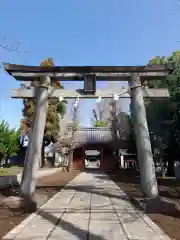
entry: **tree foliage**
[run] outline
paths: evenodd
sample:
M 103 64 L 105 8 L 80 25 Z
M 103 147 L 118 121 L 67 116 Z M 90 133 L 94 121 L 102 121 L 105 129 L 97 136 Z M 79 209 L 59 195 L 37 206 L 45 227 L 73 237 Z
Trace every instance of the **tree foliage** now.
M 126 113 L 121 111 L 120 107 L 118 107 L 118 105 L 117 101 L 112 100 L 108 100 L 108 102 L 102 102 L 105 100 L 102 100 L 99 105 L 99 102 L 97 108 L 92 110 L 93 116 L 93 126 L 96 127 L 110 127 L 112 131 L 112 135 L 115 141 L 118 137 L 119 138 L 123 140 L 128 140 L 130 148 L 134 150 L 131 143 L 132 141 L 132 127 L 131 120 L 130 116 Z
M 158 100 L 152 100 L 148 103 L 146 107 L 146 111 L 148 122 L 149 129 L 151 134 L 151 140 L 155 138 L 161 138 L 161 143 L 159 147 L 160 149 L 162 144 L 167 146 L 165 150 L 162 151 L 166 153 L 171 159 L 168 164 L 172 163 L 177 158 L 180 148 L 180 111 L 179 113 L 180 105 L 180 51 L 175 51 L 177 52 L 173 52 L 171 56 L 156 57 L 152 58 L 148 64 L 165 64 L 169 63 L 173 65 L 173 70 L 166 79 L 159 80 L 155 79 L 149 83 L 149 88 L 168 88 L 170 95 L 170 99 Z M 154 141 L 152 141 L 152 145 L 154 145 Z
M 20 146 L 20 131 L 13 128 L 10 128 L 9 124 L 4 121 L 1 121 L 0 124 L 0 160 L 5 159 L 3 160 L 7 160 L 10 157 L 15 156 L 18 154 Z
M 92 109 L 92 125 L 95 127 L 106 127 L 108 126 L 110 114 L 109 101 L 106 101 L 104 98 L 103 100 L 96 104 L 96 108 Z
M 97 120 L 97 121 L 93 123 L 93 127 L 107 127 L 108 126 L 108 122 L 105 122 Z
M 117 128 L 119 136 L 123 139 L 128 139 L 130 137 L 132 130 L 131 124 L 131 120 L 129 115 L 127 113 L 123 112 L 120 111 L 117 115 Z
M 61 102 L 59 99 L 49 99 L 48 106 L 48 111 L 45 128 L 44 135 L 44 139 L 48 142 L 57 140 L 59 133 L 59 127 L 60 129 L 59 122 L 59 113 L 61 116 L 65 114 L 66 110 L 66 101 Z M 24 107 L 22 113 L 23 111 L 23 118 L 21 121 L 21 131 L 24 132 L 28 132 L 28 128 L 29 129 L 33 127 L 33 122 L 35 115 L 35 99 L 24 99 L 23 101 Z M 47 59 L 41 62 L 40 65 L 41 66 L 47 67 L 51 67 L 55 65 L 53 59 L 51 58 L 47 58 Z M 51 78 L 51 86 L 55 88 L 56 89 L 62 89 L 63 87 L 60 82 L 59 80 Z M 30 87 L 37 87 L 39 84 L 38 78 L 37 81 L 32 81 L 30 85 Z
M 156 100 L 151 100 L 146 109 L 147 109 L 147 113 L 149 126 L 151 128 L 152 132 L 156 131 L 157 132 L 159 127 L 159 134 L 162 134 L 166 132 L 165 129 L 168 131 L 169 128 L 175 127 L 173 119 L 177 111 L 178 106 L 180 99 L 180 51 L 176 51 L 178 52 L 173 52 L 171 56 L 167 57 L 156 57 L 152 59 L 149 63 L 150 64 L 158 64 L 171 63 L 173 66 L 173 70 L 171 74 L 166 78 L 162 80 L 154 80 L 149 83 L 149 87 L 154 88 L 168 88 L 171 97 L 170 99 Z

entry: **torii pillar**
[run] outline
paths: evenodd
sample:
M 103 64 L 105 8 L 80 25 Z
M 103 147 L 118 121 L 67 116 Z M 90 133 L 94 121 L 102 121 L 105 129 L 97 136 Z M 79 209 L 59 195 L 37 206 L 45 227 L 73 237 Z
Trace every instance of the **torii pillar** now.
M 151 145 L 147 122 L 146 116 L 146 112 L 144 102 L 142 89 L 140 77 L 136 74 L 133 74 L 129 83 L 131 93 L 132 115 L 133 116 L 132 120 L 134 128 L 136 138 L 136 142 L 138 157 L 140 168 L 140 175 L 142 190 L 145 194 L 148 197 L 152 198 L 156 198 L 158 195 L 158 190 L 155 170 Z
M 36 108 L 34 122 L 33 127 L 31 132 L 31 136 L 29 140 L 29 144 L 26 155 L 23 174 L 22 176 L 20 188 L 21 196 L 25 198 L 29 205 L 31 204 L 31 198 L 34 194 L 36 187 L 37 177 L 37 171 L 39 167 L 39 164 L 41 156 L 41 152 L 43 140 L 45 126 L 48 109 L 48 100 L 49 94 L 48 89 L 51 81 L 49 77 L 47 76 L 42 76 L 39 81 L 40 81 L 40 85 L 36 90 L 35 92 L 36 96 Z M 33 205 L 31 210 L 36 209 L 36 204 L 37 203 L 33 202 L 34 206 Z

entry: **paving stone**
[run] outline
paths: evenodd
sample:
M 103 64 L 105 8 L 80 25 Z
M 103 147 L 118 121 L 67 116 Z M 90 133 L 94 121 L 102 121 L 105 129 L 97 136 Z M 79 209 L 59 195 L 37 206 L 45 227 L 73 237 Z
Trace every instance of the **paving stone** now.
M 118 221 L 118 219 L 113 207 L 113 206 L 110 201 L 108 197 L 98 196 L 94 194 L 93 193 L 91 200 L 91 210 L 90 219 L 93 220 L 110 221 Z
M 116 213 L 113 208 L 112 205 L 110 205 L 106 204 L 108 205 L 97 206 L 91 207 L 91 211 L 90 216 L 91 221 L 93 220 L 110 221 L 118 221 L 118 215 L 117 217 Z
M 4 239 L 43 240 L 47 239 L 78 240 L 110 240 L 128 239 L 131 240 L 170 240 L 170 238 L 155 224 L 144 214 L 135 209 L 128 200 L 127 196 L 123 191 L 119 189 L 115 183 L 111 181 L 107 175 L 103 173 L 90 173 L 82 172 L 64 189 L 58 193 L 44 205 L 40 209 L 36 214 L 33 214 L 7 235 Z
M 152 240 L 150 239 L 155 240 L 160 239 L 160 238 L 146 222 L 142 219 L 138 213 L 126 212 L 124 213 L 122 213 L 121 216 L 119 214 L 119 218 L 124 229 L 128 237 L 128 238 L 133 239 Z
M 85 216 L 86 215 L 79 215 L 79 216 L 72 214 L 65 214 L 48 239 L 57 239 L 70 240 L 68 239 L 75 240 L 83 239 L 85 240 L 87 239 L 88 231 L 88 229 L 89 215 Z
M 59 239 L 68 240 L 87 240 L 87 238 L 88 232 L 87 232 L 80 230 L 73 230 L 73 232 L 69 232 L 71 231 L 71 228 L 65 227 L 67 228 L 67 230 L 61 229 L 59 230 L 55 230 L 49 238 L 46 239 L 51 240 L 61 240 Z
M 152 229 L 160 238 L 161 236 L 161 239 L 166 240 L 171 240 L 171 239 L 168 235 L 163 232 L 163 230 L 158 227 L 147 215 L 141 212 L 139 214 L 144 220 Z
M 116 222 L 111 222 L 107 221 L 105 222 L 100 221 L 96 221 L 92 220 L 94 221 L 90 221 L 89 230 L 89 240 L 123 240 L 127 240 L 127 238 L 124 233 L 123 230 L 118 221 Z
M 34 218 L 32 222 L 25 227 L 20 234 L 20 238 L 22 236 L 26 236 L 27 239 L 27 237 L 30 239 L 38 239 L 38 238 L 42 239 L 46 239 L 55 226 L 59 218 L 58 219 L 56 211 L 55 213 L 50 212 L 50 213 L 45 212 L 44 211 L 42 215 L 38 215 Z M 20 239 L 18 235 L 17 239 Z
M 96 220 L 102 221 L 117 222 L 118 220 L 117 214 L 116 216 L 114 213 L 114 211 L 110 212 L 104 211 L 105 212 L 101 212 L 91 213 L 90 217 L 91 221 L 98 221 Z
M 117 213 L 120 212 L 124 211 L 131 212 L 136 212 L 135 208 L 134 208 L 130 202 L 125 199 L 124 200 L 122 196 L 121 198 L 117 199 L 119 198 L 115 199 L 111 199 L 111 203 L 112 203 Z
M 68 206 L 66 210 L 66 213 L 88 213 L 89 215 L 90 211 L 90 194 L 87 199 L 87 197 L 83 198 L 75 196 L 74 198 Z

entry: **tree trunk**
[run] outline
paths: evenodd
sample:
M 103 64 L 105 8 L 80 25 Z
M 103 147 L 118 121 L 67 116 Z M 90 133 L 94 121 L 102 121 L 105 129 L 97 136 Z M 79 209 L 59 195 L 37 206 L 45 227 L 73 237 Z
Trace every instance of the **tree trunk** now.
M 54 153 L 52 157 L 48 157 L 47 159 L 47 163 L 46 166 L 50 168 L 54 167 L 55 163 L 55 160 Z
M 40 166 L 42 169 L 45 165 L 45 141 L 43 140 L 42 148 L 41 153 L 41 157 Z
M 52 163 L 52 167 L 56 166 L 55 165 L 56 155 L 57 154 L 53 153 Z
M 165 177 L 165 170 L 164 165 L 163 158 L 164 157 L 160 156 L 160 161 L 161 171 L 161 175 L 164 179 Z
M 167 172 L 167 176 L 172 177 L 176 176 L 175 175 L 174 168 L 174 162 L 171 157 L 168 157 L 168 163 Z
M 70 151 L 68 154 L 67 168 L 68 173 L 69 172 L 71 165 L 71 164 L 73 160 L 73 151 Z
M 51 168 L 52 166 L 52 159 L 51 161 L 50 157 L 47 157 L 46 163 L 46 167 Z
M 54 167 L 55 166 L 55 162 L 56 158 L 55 159 L 56 155 L 54 152 L 53 155 L 51 157 L 47 157 L 47 158 L 46 162 L 47 160 L 46 166 L 50 168 Z
M 9 165 L 8 160 L 10 158 L 6 157 L 5 158 L 5 166 L 8 166 Z
M 171 148 L 168 148 L 166 151 L 167 154 L 165 156 L 165 162 L 169 163 L 168 164 L 167 169 L 167 176 L 169 177 L 173 177 L 175 176 L 174 165 L 174 160 L 176 156 L 176 155 L 175 151 L 171 150 Z

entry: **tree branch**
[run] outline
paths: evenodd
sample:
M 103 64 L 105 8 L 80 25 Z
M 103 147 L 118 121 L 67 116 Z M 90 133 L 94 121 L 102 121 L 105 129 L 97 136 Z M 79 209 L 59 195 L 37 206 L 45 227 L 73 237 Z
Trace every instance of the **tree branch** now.
M 10 52 L 19 52 L 20 48 L 20 42 L 17 43 L 15 47 L 14 45 L 14 47 L 10 44 L 5 43 L 7 42 L 7 36 L 2 36 L 4 37 L 0 37 L 0 40 L 4 42 L 0 43 L 0 48 L 2 48 L 7 51 Z

